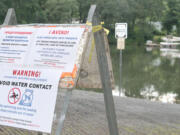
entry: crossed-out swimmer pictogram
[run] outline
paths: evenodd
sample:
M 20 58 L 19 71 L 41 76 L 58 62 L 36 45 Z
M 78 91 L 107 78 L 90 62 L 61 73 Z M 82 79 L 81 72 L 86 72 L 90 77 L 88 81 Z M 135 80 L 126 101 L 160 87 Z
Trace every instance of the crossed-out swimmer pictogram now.
M 21 92 L 19 88 L 13 88 L 9 91 L 8 98 L 8 102 L 11 104 L 15 104 L 20 100 L 21 96 Z

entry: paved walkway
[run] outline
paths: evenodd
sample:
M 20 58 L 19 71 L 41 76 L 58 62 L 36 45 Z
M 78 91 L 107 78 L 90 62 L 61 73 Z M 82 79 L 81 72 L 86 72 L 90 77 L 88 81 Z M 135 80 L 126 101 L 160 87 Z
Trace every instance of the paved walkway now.
M 114 97 L 118 122 L 119 134 L 122 135 L 180 135 L 180 105 L 174 104 L 165 104 L 158 102 L 151 102 L 146 100 L 130 98 L 124 98 Z M 103 94 L 99 93 L 82 91 L 75 90 L 71 99 L 68 111 L 63 130 L 62 135 L 109 135 L 105 111 L 104 103 Z M 0 127 L 0 135 L 37 135 L 37 133 L 5 127 Z M 56 111 L 58 115 L 62 107 L 64 92 L 65 91 L 61 91 L 58 95 Z M 53 129 L 52 133 L 53 135 L 56 127 L 57 121 L 56 119 L 53 125 Z

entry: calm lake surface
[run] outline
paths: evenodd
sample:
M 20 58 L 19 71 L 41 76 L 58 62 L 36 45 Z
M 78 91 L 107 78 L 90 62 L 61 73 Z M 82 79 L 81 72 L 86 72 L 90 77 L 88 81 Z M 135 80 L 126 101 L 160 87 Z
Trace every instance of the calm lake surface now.
M 150 51 L 152 49 L 150 48 L 147 49 L 144 45 L 139 46 L 129 45 L 123 52 L 122 78 L 122 90 L 125 94 L 125 96 L 141 98 L 146 98 L 152 100 L 163 100 L 171 103 L 179 103 L 180 99 L 180 58 L 178 58 L 180 55 L 180 50 L 176 49 L 163 49 L 157 48 Z M 111 50 L 112 61 L 113 65 L 114 75 L 117 87 L 119 84 L 119 51 L 115 49 L 117 48 L 114 46 Z

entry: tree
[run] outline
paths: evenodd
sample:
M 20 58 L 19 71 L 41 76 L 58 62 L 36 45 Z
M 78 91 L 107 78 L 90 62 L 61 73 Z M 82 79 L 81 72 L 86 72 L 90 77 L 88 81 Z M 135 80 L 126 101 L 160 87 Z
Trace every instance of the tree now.
M 164 28 L 167 32 L 167 34 L 170 34 L 172 30 L 173 25 L 177 26 L 177 34 L 180 34 L 180 0 L 167 0 L 165 4 L 166 4 L 165 17 L 164 15 L 163 24 Z
M 89 0 L 76 0 L 78 4 L 79 19 L 79 20 L 81 23 L 85 23 L 87 18 L 88 12 L 91 4 L 93 4 L 93 2 Z
M 2 6 L 1 11 L 2 9 L 1 16 L 4 17 L 6 13 L 4 12 L 7 12 L 8 8 L 14 8 L 15 10 L 18 22 L 19 23 L 40 23 L 45 21 L 46 20 L 46 16 L 44 10 L 45 12 L 45 4 L 47 0 L 27 0 L 29 1 L 23 0 L 16 0 L 12 2 L 11 0 L 3 0 L 0 5 Z
M 7 5 L 9 1 L 5 0 L 1 0 L 0 3 L 0 23 L 2 24 L 4 21 L 8 8 L 8 6 Z
M 78 4 L 76 0 L 49 0 L 46 4 L 46 15 L 48 20 L 46 21 L 49 23 L 71 23 L 73 18 L 76 18 L 77 19 L 79 14 L 78 11 Z

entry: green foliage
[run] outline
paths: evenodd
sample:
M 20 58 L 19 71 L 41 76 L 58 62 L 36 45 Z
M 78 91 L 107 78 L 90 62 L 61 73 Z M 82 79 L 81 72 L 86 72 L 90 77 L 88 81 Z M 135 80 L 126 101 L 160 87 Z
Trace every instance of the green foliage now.
M 154 36 L 153 39 L 154 42 L 158 43 L 162 42 L 162 38 L 161 40 L 162 36 Z
M 44 10 L 45 12 L 45 4 L 47 0 L 12 0 L 4 0 L 0 2 L 2 7 L 3 8 L 0 8 L 3 11 L 1 12 L 0 13 L 1 18 L 1 22 L 3 22 L 5 16 L 8 9 L 9 8 L 14 8 L 16 12 L 18 23 L 25 23 L 40 22 L 44 22 L 46 20 L 46 16 Z
M 78 20 L 78 4 L 76 0 L 48 0 L 48 1 L 45 6 L 46 8 L 46 16 L 48 20 L 46 21 L 49 23 L 71 23 L 73 18 L 77 18 Z
M 78 21 L 85 24 L 89 8 L 91 4 L 96 4 L 101 16 L 101 20 L 105 22 L 104 27 L 108 28 L 110 31 L 109 39 L 112 44 L 116 43 L 116 39 L 114 37 L 114 29 L 115 23 L 120 22 L 128 22 L 128 38 L 132 39 L 136 41 L 137 39 L 138 44 L 141 44 L 148 39 L 151 39 L 153 34 L 161 34 L 156 32 L 150 25 L 150 21 L 159 21 L 163 20 L 164 31 L 171 32 L 172 26 L 175 25 L 177 26 L 177 33 L 180 33 L 180 0 L 12 0 L 0 0 L 0 20 L 2 24 L 7 11 L 9 7 L 15 8 L 18 20 L 18 23 L 70 23 L 74 20 Z
M 113 31 L 114 31 L 114 24 L 118 22 L 127 22 L 128 24 L 128 38 L 134 39 L 135 40 L 140 44 L 144 43 L 147 39 L 152 39 L 153 30 L 149 23 L 149 22 L 153 21 L 157 21 L 160 20 L 163 13 L 164 6 L 161 0 L 151 0 L 147 1 L 143 0 L 114 0 L 110 1 L 106 0 L 98 0 L 97 4 L 99 5 L 99 9 L 102 19 L 105 23 L 107 28 Z M 114 43 L 116 39 L 114 37 L 113 32 L 109 33 L 112 34 L 109 38 L 111 43 Z
M 2 24 L 5 18 L 8 7 L 7 2 L 6 0 L 1 0 L 0 3 L 0 23 Z
M 86 21 L 87 16 L 88 12 L 89 9 L 91 4 L 94 4 L 90 1 L 92 0 L 76 0 L 78 4 L 79 19 L 79 20 L 81 23 L 85 23 Z
M 134 29 L 134 35 L 135 35 L 134 39 L 138 44 L 142 44 L 143 43 L 147 41 L 145 40 L 151 40 L 153 37 L 153 32 L 154 28 L 149 24 L 144 23 L 137 25 L 136 25 Z
M 180 0 L 166 0 L 165 4 L 166 6 L 165 14 L 163 18 L 163 24 L 165 31 L 166 29 L 167 34 L 170 34 L 172 31 L 173 25 L 177 26 L 177 34 L 180 34 Z

